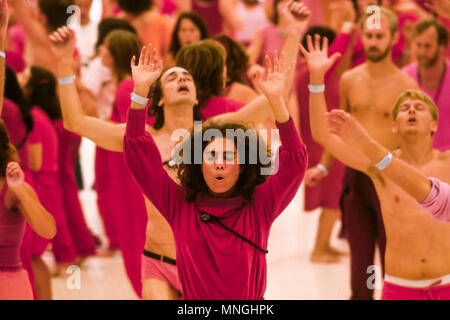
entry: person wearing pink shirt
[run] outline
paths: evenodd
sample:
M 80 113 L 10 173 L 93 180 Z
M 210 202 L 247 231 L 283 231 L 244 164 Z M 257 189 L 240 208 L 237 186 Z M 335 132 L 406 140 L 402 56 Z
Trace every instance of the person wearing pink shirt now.
M 266 268 L 265 254 L 271 225 L 292 199 L 301 183 L 306 166 L 307 157 L 305 146 L 301 141 L 284 103 L 283 96 L 285 76 L 277 71 L 281 68 L 276 56 L 274 66 L 269 72 L 268 80 L 263 82 L 259 79 L 260 87 L 271 103 L 282 142 L 278 156 L 279 164 L 277 172 L 270 176 L 264 176 L 260 170 L 265 168 L 260 159 L 252 167 L 231 139 L 217 138 L 201 145 L 200 165 L 191 163 L 197 156 L 193 147 L 187 162 L 182 162 L 178 174 L 182 186 L 176 184 L 163 168 L 160 154 L 151 135 L 145 133 L 146 105 L 134 98 L 129 112 L 124 144 L 124 155 L 128 166 L 143 191 L 170 224 L 174 235 L 177 251 L 177 267 L 185 299 L 263 299 L 266 286 Z M 133 64 L 134 94 L 141 98 L 147 96 L 151 84 L 158 78 L 162 68 L 147 51 L 142 54 L 137 67 Z M 206 125 L 194 136 L 190 136 L 184 146 L 193 146 L 190 139 L 197 139 L 197 134 L 203 135 L 207 129 L 217 129 L 224 134 L 226 129 L 245 129 L 247 127 L 224 122 Z M 245 153 L 250 152 L 250 143 L 257 143 L 258 136 L 254 135 L 245 142 Z
M 55 219 L 58 230 L 56 237 L 52 241 L 52 246 L 56 262 L 61 265 L 76 264 L 77 256 L 69 230 L 64 209 L 62 190 L 59 181 L 58 154 L 58 136 L 52 121 L 60 111 L 56 94 L 56 81 L 51 72 L 39 67 L 32 67 L 24 89 L 28 96 L 31 104 L 34 105 L 32 112 L 34 123 L 34 127 L 29 139 L 30 147 L 30 164 L 37 193 L 43 205 L 52 215 Z M 36 234 L 33 239 L 33 265 L 37 279 L 36 284 L 39 299 L 46 300 L 52 299 L 52 293 L 50 279 L 50 273 L 46 264 L 41 257 L 49 242 Z
M 434 147 L 443 151 L 445 146 L 450 144 L 450 107 L 450 63 L 445 59 L 444 52 L 448 46 L 449 38 L 449 33 L 446 27 L 435 19 L 429 19 L 420 21 L 415 27 L 414 35 L 415 51 L 418 60 L 402 69 L 403 71 L 416 80 L 422 90 L 430 96 L 435 102 L 438 107 L 440 117 L 438 124 L 439 129 L 436 133 L 434 139 Z
M 10 136 L 10 140 L 17 150 L 20 160 L 20 164 L 25 174 L 25 181 L 34 188 L 32 173 L 29 162 L 29 146 L 28 137 L 33 128 L 33 118 L 31 114 L 31 106 L 23 93 L 15 74 L 11 68 L 6 67 L 6 81 L 4 86 L 5 90 L 5 98 L 1 106 L 2 110 L 1 117 L 4 121 Z M 37 297 L 37 293 L 35 289 L 35 279 L 32 264 L 32 244 L 33 234 L 32 230 L 27 223 L 21 247 L 20 254 L 23 267 L 27 272 L 31 282 L 34 296 Z

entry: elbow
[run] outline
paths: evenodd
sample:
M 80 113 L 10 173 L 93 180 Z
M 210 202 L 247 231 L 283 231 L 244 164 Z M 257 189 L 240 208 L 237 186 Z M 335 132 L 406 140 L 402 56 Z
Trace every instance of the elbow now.
M 44 230 L 42 230 L 39 234 L 40 236 L 46 239 L 52 239 L 56 236 L 57 232 L 56 224 L 53 218 L 52 221 Z

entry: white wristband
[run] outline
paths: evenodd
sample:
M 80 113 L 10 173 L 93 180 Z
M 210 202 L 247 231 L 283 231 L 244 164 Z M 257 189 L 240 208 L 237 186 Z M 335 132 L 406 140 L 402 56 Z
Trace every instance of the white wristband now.
M 74 83 L 74 82 L 76 78 L 76 76 L 74 75 L 72 76 L 63 78 L 59 78 L 58 81 L 60 85 L 68 85 Z
M 389 152 L 381 161 L 376 164 L 375 163 L 375 168 L 376 167 L 381 171 L 385 169 L 391 164 L 392 158 L 393 157 L 391 153 Z
M 131 100 L 140 105 L 145 106 L 148 104 L 149 99 L 147 98 L 145 98 L 133 92 L 131 95 Z
M 6 58 L 6 53 L 4 51 L 0 51 L 0 57 L 4 58 L 5 60 Z
M 323 85 L 308 85 L 308 88 L 311 93 L 319 93 L 324 92 L 325 88 L 325 87 L 324 83 Z
M 319 169 L 326 175 L 328 175 L 328 170 L 324 165 L 320 164 L 318 164 L 317 167 Z

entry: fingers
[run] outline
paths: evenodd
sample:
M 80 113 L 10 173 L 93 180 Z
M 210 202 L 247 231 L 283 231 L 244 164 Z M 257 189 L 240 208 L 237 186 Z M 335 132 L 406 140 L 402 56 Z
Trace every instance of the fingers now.
M 273 72 L 273 68 L 271 60 L 269 56 L 267 54 L 265 57 L 265 61 L 266 67 L 268 74 L 274 73 Z
M 131 60 L 131 68 L 135 67 L 136 63 L 135 65 L 136 61 L 136 57 L 134 55 Z
M 273 59 L 273 71 L 274 73 L 279 72 L 280 68 L 280 60 L 278 55 L 278 51 L 276 50 L 274 50 Z
M 322 51 L 326 53 L 328 52 L 328 46 L 329 44 L 328 39 L 327 37 L 323 37 L 322 42 Z
M 312 43 L 312 39 L 311 35 L 308 35 L 307 38 L 307 42 L 308 52 L 313 52 L 314 50 L 314 48 Z
M 319 34 L 315 34 L 314 37 L 314 47 L 316 51 L 320 51 L 321 50 L 320 47 L 321 47 L 320 42 L 321 38 Z
M 332 62 L 332 64 L 334 64 L 338 58 L 339 59 L 341 57 L 341 53 L 336 52 L 336 53 L 333 54 L 330 58 Z
M 141 50 L 141 51 L 138 64 L 140 66 L 144 64 L 146 51 L 146 46 L 143 46 Z
M 304 47 L 301 43 L 299 46 L 299 48 L 303 56 L 306 57 L 310 54 L 309 53 Z

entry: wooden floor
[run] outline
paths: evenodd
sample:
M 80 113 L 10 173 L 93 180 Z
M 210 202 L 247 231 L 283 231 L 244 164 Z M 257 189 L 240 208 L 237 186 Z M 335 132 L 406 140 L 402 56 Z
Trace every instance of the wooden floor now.
M 306 214 L 302 212 L 302 187 L 293 201 L 281 216 L 277 219 L 272 228 L 269 243 L 267 259 L 268 263 L 268 282 L 265 299 L 306 300 L 324 299 L 345 300 L 350 297 L 349 266 L 349 257 L 344 257 L 340 263 L 327 265 L 313 264 L 309 261 L 309 256 L 314 243 L 319 213 L 317 212 Z M 60 277 L 53 278 L 53 291 L 55 299 L 102 299 L 106 300 L 117 299 L 127 300 L 137 299 L 126 277 L 120 252 L 111 257 L 94 257 L 86 260 L 79 271 L 81 288 L 72 289 L 74 276 L 76 272 Z M 84 180 L 86 188 L 80 194 L 88 223 L 92 230 L 96 233 L 104 236 L 102 225 L 97 212 L 95 191 L 90 190 L 93 180 L 93 166 L 94 146 L 90 141 L 83 139 L 81 153 Z M 341 250 L 348 251 L 347 244 L 335 236 L 340 226 L 336 225 L 332 243 Z M 52 265 L 52 257 L 48 253 L 45 258 Z M 376 298 L 381 294 L 377 289 Z

